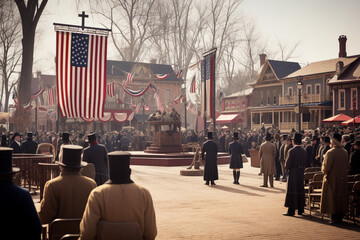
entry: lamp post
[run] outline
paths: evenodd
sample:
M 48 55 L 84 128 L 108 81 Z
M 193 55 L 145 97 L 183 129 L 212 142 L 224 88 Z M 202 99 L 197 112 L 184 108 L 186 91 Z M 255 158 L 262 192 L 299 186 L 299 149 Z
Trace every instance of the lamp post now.
M 303 78 L 302 76 L 298 76 L 297 80 L 298 96 L 298 111 L 299 109 L 298 115 L 299 128 L 298 130 L 300 134 L 301 131 L 301 108 L 300 110 L 301 106 L 301 91 L 303 84 Z

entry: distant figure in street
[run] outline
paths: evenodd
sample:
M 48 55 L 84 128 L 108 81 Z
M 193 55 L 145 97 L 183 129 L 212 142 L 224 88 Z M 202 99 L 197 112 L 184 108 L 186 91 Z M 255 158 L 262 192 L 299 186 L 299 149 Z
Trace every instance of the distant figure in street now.
M 311 138 L 309 137 L 305 137 L 303 141 L 305 150 L 307 153 L 307 157 L 306 164 L 305 168 L 310 167 L 311 167 L 312 161 L 312 147 Z
M 129 138 L 127 136 L 125 132 L 122 136 L 120 141 L 121 145 L 121 150 L 124 151 L 128 151 L 129 146 L 130 142 Z
M 264 176 L 263 181 L 263 185 L 259 186 L 262 187 L 268 187 L 268 179 L 269 177 L 270 187 L 273 187 L 274 176 L 276 173 L 275 161 L 276 153 L 276 149 L 275 144 L 271 143 L 272 137 L 271 133 L 266 132 L 265 142 L 261 144 L 259 151 L 260 165 L 261 172 Z
M 13 181 L 14 175 L 21 169 L 17 168 L 13 168 L 12 157 L 12 148 L 4 148 L 0 147 L 0 190 L 1 194 L 0 201 L 0 208 L 1 230 L 2 238 L 7 239 L 40 239 L 41 235 L 41 225 L 30 193 L 26 190 L 15 185 Z
M 90 163 L 94 163 L 95 167 L 96 176 L 95 174 L 95 180 L 98 186 L 102 185 L 103 184 L 109 179 L 108 166 L 108 160 L 107 151 L 104 145 L 98 144 L 95 133 L 90 133 L 87 140 L 89 147 L 85 148 L 84 151 L 83 157 L 83 161 Z
M 289 173 L 287 187 L 285 202 L 285 207 L 288 207 L 288 211 L 283 215 L 288 216 L 294 216 L 296 208 L 298 211 L 298 215 L 302 215 L 304 211 L 305 202 L 304 181 L 304 170 L 306 163 L 307 159 L 307 155 L 306 151 L 302 148 L 301 144 L 302 140 L 302 135 L 296 132 L 293 142 L 294 147 L 289 150 L 285 163 L 285 167 Z
M 135 231 L 128 230 L 122 234 L 128 234 L 127 238 L 118 235 L 114 236 L 116 231 L 109 231 L 105 233 L 108 237 L 103 239 L 144 239 L 150 240 L 155 239 L 157 232 L 155 212 L 150 192 L 145 188 L 133 182 L 130 177 L 131 173 L 130 164 L 130 154 L 127 152 L 118 151 L 109 153 L 110 180 L 101 186 L 94 189 L 90 194 L 80 226 L 80 239 L 98 239 L 95 237 L 100 235 L 101 228 L 98 226 L 113 226 L 117 224 L 126 223 L 130 224 L 135 227 Z M 136 238 L 135 235 L 139 236 Z
M 13 140 L 10 145 L 10 148 L 13 148 L 13 153 L 22 153 L 21 148 L 21 142 L 20 144 L 21 139 L 21 135 L 17 132 L 15 132 L 12 139 L 13 139 Z
M 321 197 L 321 213 L 327 213 L 331 214 L 331 223 L 334 224 L 341 223 L 344 215 L 348 210 L 347 187 L 348 152 L 342 147 L 341 140 L 341 135 L 337 133 L 334 133 L 331 139 L 331 143 L 332 149 L 329 150 L 325 155 L 321 170 L 324 174 Z
M 351 141 L 351 139 L 349 135 L 344 135 L 342 136 L 342 140 L 343 148 L 348 152 L 348 156 L 350 156 L 352 146 Z
M 8 147 L 7 141 L 7 137 L 4 133 L 1 137 L 1 147 Z
M 50 180 L 45 184 L 43 196 L 40 206 L 39 216 L 42 224 L 48 224 L 57 218 L 81 218 L 85 208 L 89 194 L 96 186 L 95 181 L 80 174 L 82 168 L 88 164 L 81 161 L 82 147 L 77 145 L 64 145 L 58 161 L 56 163 L 60 166 L 61 172 L 60 176 Z
M 243 147 L 242 146 L 238 141 L 239 139 L 238 132 L 234 132 L 233 139 L 233 143 L 232 141 L 229 145 L 230 163 L 230 169 L 233 169 L 233 172 L 234 184 L 239 184 L 240 173 L 240 169 L 243 168 L 242 154 L 244 153 Z
M 33 140 L 33 134 L 32 132 L 28 132 L 27 135 L 27 140 L 21 144 L 21 149 L 22 153 L 24 153 L 35 154 L 37 149 L 38 144 L 34 141 Z
M 206 181 L 205 185 L 209 185 L 209 182 L 211 182 L 211 185 L 216 185 L 214 181 L 219 179 L 218 178 L 218 174 L 217 159 L 218 148 L 216 143 L 212 141 L 213 139 L 213 134 L 212 132 L 208 132 L 208 140 L 203 144 L 202 149 L 202 158 L 205 162 L 204 175 L 204 180 Z
M 350 162 L 349 160 L 350 167 L 349 174 L 353 175 L 358 174 L 360 174 L 360 140 L 356 140 L 353 145 L 354 150 L 350 155 Z

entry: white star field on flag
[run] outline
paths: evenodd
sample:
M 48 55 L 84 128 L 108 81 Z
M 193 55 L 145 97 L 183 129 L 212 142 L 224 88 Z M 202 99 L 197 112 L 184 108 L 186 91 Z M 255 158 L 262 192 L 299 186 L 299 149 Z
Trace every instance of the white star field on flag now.
M 88 49 L 89 37 L 88 35 L 72 33 L 71 50 L 71 65 L 77 67 L 87 67 Z

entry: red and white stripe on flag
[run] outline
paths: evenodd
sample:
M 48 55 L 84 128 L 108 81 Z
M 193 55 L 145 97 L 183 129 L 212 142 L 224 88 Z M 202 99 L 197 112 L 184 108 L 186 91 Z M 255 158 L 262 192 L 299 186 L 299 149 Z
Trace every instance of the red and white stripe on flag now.
M 201 109 L 202 116 L 204 116 L 205 112 L 207 117 L 212 118 L 214 113 L 213 112 L 214 101 L 215 93 L 215 54 L 211 54 L 201 61 L 201 90 L 202 94 L 201 101 L 202 106 Z
M 57 31 L 56 46 L 56 62 L 57 88 L 58 104 L 62 115 L 70 118 L 79 117 L 86 121 L 93 121 L 97 116 L 102 118 L 106 94 L 106 70 L 107 36 L 93 35 L 68 32 L 61 31 Z
M 55 105 L 55 101 L 53 88 L 49 88 L 48 91 L 48 95 L 49 105 Z
M 115 95 L 115 86 L 114 82 L 112 82 L 106 85 L 107 95 L 110 97 L 114 97 Z
M 196 75 L 194 75 L 190 86 L 190 93 L 196 93 Z

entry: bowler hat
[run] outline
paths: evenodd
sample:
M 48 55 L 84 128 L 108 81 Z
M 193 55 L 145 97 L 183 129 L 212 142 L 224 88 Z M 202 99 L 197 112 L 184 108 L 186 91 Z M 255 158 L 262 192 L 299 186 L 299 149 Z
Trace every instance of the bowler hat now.
M 340 143 L 341 143 L 342 135 L 338 133 L 334 133 L 332 137 L 332 139 L 339 142 Z
M 209 139 L 213 139 L 213 133 L 212 132 L 208 132 L 207 135 L 208 140 Z
M 12 155 L 13 149 L 11 148 L 4 147 L 0 147 L 0 174 L 10 174 L 14 173 L 19 172 L 20 169 L 16 167 L 13 167 L 12 159 Z
M 85 141 L 86 142 L 91 142 L 89 143 L 96 141 L 96 137 L 95 133 L 92 133 L 88 134 L 87 138 L 88 137 Z
M 297 144 L 301 144 L 302 138 L 302 134 L 298 133 L 295 133 L 294 139 L 294 143 Z
M 56 163 L 62 166 L 67 167 L 75 168 L 79 168 L 83 167 L 87 165 L 87 162 L 85 162 L 81 161 L 81 156 L 83 148 L 83 147 L 76 145 L 63 145 L 62 148 L 62 159 L 58 159 L 61 161 L 56 161 Z
M 325 136 L 323 140 L 325 144 L 326 143 L 330 143 L 330 138 L 331 137 Z
M 238 140 L 239 139 L 238 132 L 234 132 L 233 137 L 233 139 Z
M 63 142 L 69 142 L 70 140 L 70 133 L 66 132 L 64 132 L 63 131 L 62 136 L 61 138 Z
M 134 182 L 130 179 L 130 172 L 131 174 L 130 165 L 130 158 L 131 154 L 129 152 L 119 151 L 116 151 L 108 153 L 109 163 L 109 171 L 110 179 L 107 183 L 119 184 L 123 184 L 130 183 Z

